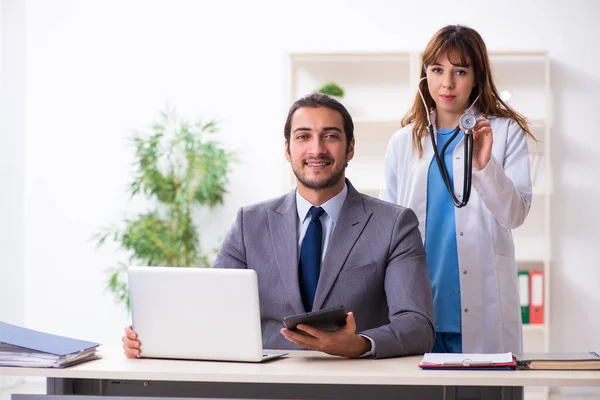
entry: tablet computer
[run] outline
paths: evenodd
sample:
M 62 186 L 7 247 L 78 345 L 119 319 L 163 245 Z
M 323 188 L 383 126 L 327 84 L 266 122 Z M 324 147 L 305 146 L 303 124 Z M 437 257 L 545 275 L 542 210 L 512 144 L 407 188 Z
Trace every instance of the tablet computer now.
M 346 314 L 347 316 L 344 306 L 339 306 L 331 307 L 324 309 L 286 317 L 282 320 L 287 329 L 298 331 L 296 327 L 300 324 L 305 324 L 323 331 L 335 331 L 345 326 L 346 324 Z

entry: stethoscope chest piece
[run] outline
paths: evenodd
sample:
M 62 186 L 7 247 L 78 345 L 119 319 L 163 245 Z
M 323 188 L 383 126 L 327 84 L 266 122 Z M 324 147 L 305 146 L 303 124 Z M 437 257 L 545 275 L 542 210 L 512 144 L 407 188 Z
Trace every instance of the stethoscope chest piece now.
M 476 116 L 470 113 L 464 113 L 460 118 L 460 124 L 465 130 L 465 134 L 470 134 L 472 130 L 476 125 L 477 121 L 476 120 Z

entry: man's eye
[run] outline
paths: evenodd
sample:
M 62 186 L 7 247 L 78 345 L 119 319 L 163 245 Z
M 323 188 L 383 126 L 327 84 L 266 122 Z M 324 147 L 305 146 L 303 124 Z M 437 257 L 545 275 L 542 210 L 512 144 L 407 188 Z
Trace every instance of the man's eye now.
M 303 140 L 307 138 L 307 135 L 297 135 L 296 138 L 298 140 Z

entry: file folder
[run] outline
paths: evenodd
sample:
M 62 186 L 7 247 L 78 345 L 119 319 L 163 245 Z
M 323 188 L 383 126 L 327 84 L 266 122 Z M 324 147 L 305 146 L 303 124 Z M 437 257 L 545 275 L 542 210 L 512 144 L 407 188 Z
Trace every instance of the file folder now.
M 481 370 L 508 370 L 515 369 L 517 365 L 516 359 L 511 352 L 506 353 L 487 354 L 463 353 L 428 353 L 424 354 L 423 358 L 419 364 L 419 367 L 425 370 L 430 369 L 438 370 L 439 369 L 458 369 Z
M 531 271 L 530 274 L 530 324 L 544 324 L 544 279 L 542 271 Z
M 2 322 L 0 322 L 0 365 L 9 366 L 48 367 L 62 367 L 89 360 L 99 358 L 96 352 L 99 343 L 65 337 L 38 331 Z
M 522 324 L 530 324 L 530 280 L 528 271 L 518 271 L 518 276 L 519 294 L 521 310 Z
M 600 370 L 600 355 L 593 351 L 585 353 L 550 353 L 528 354 L 521 355 L 517 357 L 518 369 L 547 370 Z

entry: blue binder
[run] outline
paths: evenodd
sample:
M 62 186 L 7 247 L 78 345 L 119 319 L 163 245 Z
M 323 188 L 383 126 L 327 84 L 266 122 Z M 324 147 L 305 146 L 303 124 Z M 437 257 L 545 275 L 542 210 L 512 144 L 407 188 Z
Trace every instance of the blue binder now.
M 26 349 L 55 355 L 60 357 L 78 353 L 82 351 L 97 347 L 101 344 L 92 342 L 76 339 L 50 334 L 10 324 L 4 322 L 0 322 L 0 343 L 6 344 Z

